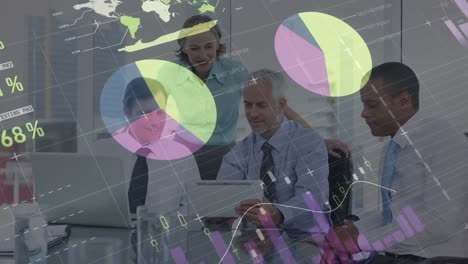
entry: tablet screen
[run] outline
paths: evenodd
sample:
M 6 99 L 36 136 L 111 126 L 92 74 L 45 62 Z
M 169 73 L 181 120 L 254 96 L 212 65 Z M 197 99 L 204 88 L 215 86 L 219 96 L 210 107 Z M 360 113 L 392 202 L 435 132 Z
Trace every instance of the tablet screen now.
M 263 197 L 263 190 L 260 185 L 261 181 L 241 180 L 243 181 L 203 181 L 192 184 L 187 184 L 186 189 L 188 194 L 189 204 L 189 215 L 204 217 L 238 217 L 234 209 L 239 205 L 241 201 L 249 199 L 257 199 L 261 200 Z

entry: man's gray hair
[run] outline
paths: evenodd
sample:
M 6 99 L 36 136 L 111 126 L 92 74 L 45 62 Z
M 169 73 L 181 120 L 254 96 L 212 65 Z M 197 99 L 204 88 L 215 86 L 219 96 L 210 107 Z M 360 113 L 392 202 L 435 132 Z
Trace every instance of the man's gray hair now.
M 249 78 L 248 79 L 248 85 L 252 85 L 257 83 L 260 82 L 269 82 L 272 86 L 272 92 L 273 96 L 275 99 L 286 98 L 286 84 L 282 73 L 273 71 L 274 70 L 266 69 L 260 69 L 250 74 Z

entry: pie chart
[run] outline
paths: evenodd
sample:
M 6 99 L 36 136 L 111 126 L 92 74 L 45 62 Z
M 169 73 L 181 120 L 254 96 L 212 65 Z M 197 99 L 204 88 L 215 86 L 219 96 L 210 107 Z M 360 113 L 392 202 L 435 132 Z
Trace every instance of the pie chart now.
M 319 95 L 334 97 L 346 96 L 357 92 L 367 81 L 366 73 L 372 69 L 372 60 L 368 47 L 360 35 L 350 26 L 338 18 L 320 12 L 303 12 L 288 18 L 278 28 L 275 37 L 275 51 L 280 64 L 289 77 L 304 88 Z
M 217 115 L 215 102 L 209 88 L 193 73 L 184 67 L 168 61 L 151 59 L 138 61 L 124 66 L 112 74 L 105 84 L 100 99 L 101 116 L 108 131 L 116 141 L 130 152 L 135 153 L 140 149 L 144 148 L 152 150 L 146 157 L 158 160 L 172 160 L 185 157 L 200 149 L 208 140 L 214 131 Z M 126 93 L 126 89 L 134 84 L 136 79 L 141 80 L 138 86 L 150 91 L 149 97 L 143 99 L 152 101 L 156 108 L 144 113 L 142 99 L 135 95 L 136 100 L 132 107 L 138 113 L 143 113 L 129 118 L 128 111 L 124 111 L 124 97 Z

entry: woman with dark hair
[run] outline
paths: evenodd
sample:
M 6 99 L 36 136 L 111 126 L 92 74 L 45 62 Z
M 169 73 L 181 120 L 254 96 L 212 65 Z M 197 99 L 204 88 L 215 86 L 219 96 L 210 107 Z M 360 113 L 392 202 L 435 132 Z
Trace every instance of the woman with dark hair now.
M 229 152 L 236 139 L 236 132 L 242 88 L 247 80 L 249 72 L 245 66 L 241 63 L 227 58 L 227 56 L 223 56 L 226 50 L 225 45 L 221 43 L 222 33 L 217 24 L 214 25 L 201 33 L 178 39 L 180 48 L 176 51 L 179 59 L 179 64 L 194 72 L 206 85 L 210 90 L 215 100 L 217 111 L 217 119 L 215 128 L 211 137 L 205 145 L 194 154 L 199 168 L 201 178 L 204 180 L 215 180 L 224 155 Z M 208 24 L 213 21 L 209 16 L 201 15 L 196 15 L 189 18 L 184 22 L 183 27 L 185 29 L 191 28 L 204 23 Z M 294 120 L 301 124 L 302 126 L 309 127 L 306 121 L 294 111 L 289 108 L 285 111 L 286 118 Z M 188 142 L 184 142 L 184 138 L 178 137 L 182 143 L 191 144 Z

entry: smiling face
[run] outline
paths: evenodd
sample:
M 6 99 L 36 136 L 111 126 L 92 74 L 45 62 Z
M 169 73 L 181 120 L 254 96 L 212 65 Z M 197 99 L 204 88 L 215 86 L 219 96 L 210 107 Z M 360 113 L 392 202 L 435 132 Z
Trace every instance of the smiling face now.
M 133 104 L 131 108 L 126 110 L 125 113 L 128 119 L 131 120 L 130 127 L 130 135 L 136 139 L 141 145 L 146 145 L 150 143 L 160 139 L 165 123 L 166 116 L 164 112 L 160 109 L 158 107 L 154 99 L 152 98 L 144 98 L 140 99 L 137 99 Z
M 415 112 L 411 102 L 411 97 L 406 91 L 394 96 L 387 94 L 384 89 L 385 85 L 384 81 L 380 79 L 374 79 L 376 80 L 371 80 L 362 88 L 360 92 L 363 109 L 361 115 L 365 120 L 371 131 L 372 135 L 380 137 L 389 136 L 394 136 L 400 128 Z
M 273 91 L 271 83 L 268 81 L 262 81 L 255 84 L 250 84 L 245 87 L 243 93 L 245 114 L 253 132 L 261 135 L 267 139 L 271 138 L 279 127 L 282 121 L 287 104 L 286 99 L 282 97 L 278 99 L 273 96 Z
M 190 64 L 194 67 L 196 72 L 199 77 L 203 78 L 207 77 L 215 61 L 217 56 L 217 52 L 219 48 L 219 41 L 211 30 L 206 32 L 202 33 L 185 38 L 184 44 L 183 51 L 187 56 Z

